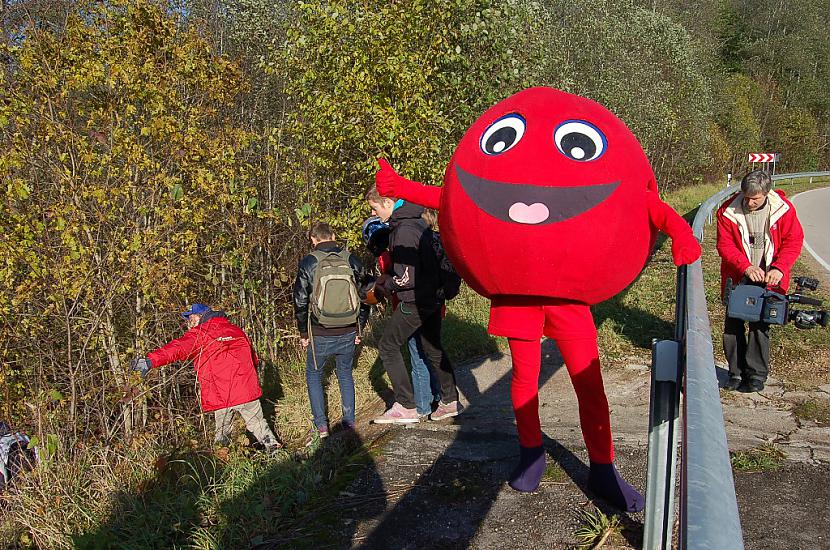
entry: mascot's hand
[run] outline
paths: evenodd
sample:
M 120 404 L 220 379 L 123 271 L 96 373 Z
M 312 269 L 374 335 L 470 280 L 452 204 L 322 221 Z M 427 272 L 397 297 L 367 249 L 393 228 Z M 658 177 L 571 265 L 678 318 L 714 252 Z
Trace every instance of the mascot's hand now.
M 672 239 L 672 253 L 674 264 L 678 266 L 690 264 L 697 260 L 701 255 L 701 247 L 696 238 L 694 238 L 693 234 L 689 233 Z
M 377 191 L 381 196 L 402 199 L 430 208 L 437 209 L 440 203 L 441 188 L 422 184 L 407 179 L 397 174 L 385 159 L 381 158 L 377 160 L 380 167 L 375 177 Z
M 675 265 L 679 266 L 693 263 L 701 256 L 701 248 L 688 223 L 673 209 L 659 198 L 658 193 L 649 191 L 647 195 L 647 205 L 650 221 L 661 231 L 667 234 L 672 240 L 672 254 Z
M 391 166 L 384 158 L 377 160 L 380 167 L 375 177 L 376 184 L 376 188 L 379 194 L 384 197 L 391 197 L 398 198 L 402 187 L 405 187 L 404 183 L 412 183 L 397 174 Z

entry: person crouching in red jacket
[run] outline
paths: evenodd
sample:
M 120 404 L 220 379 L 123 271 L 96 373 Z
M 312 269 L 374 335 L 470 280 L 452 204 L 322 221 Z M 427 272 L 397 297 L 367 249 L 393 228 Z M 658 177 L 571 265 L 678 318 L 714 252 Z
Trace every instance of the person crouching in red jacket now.
M 804 238 L 803 230 L 793 205 L 780 190 L 772 190 L 772 179 L 767 171 L 757 170 L 749 172 L 742 180 L 740 192 L 727 199 L 717 211 L 717 250 L 721 258 L 721 288 L 723 293 L 727 280 L 731 280 L 733 285 L 748 284 L 763 286 L 780 293 L 787 293 L 791 270 L 801 251 Z M 744 321 L 726 316 L 724 325 L 723 348 L 729 367 L 730 379 L 724 388 L 748 393 L 762 391 L 768 375 L 769 365 L 769 325 L 760 321 L 748 323 L 748 337 Z
M 192 360 L 199 384 L 201 405 L 204 412 L 214 412 L 216 424 L 215 445 L 227 445 L 232 429 L 234 411 L 239 412 L 245 422 L 247 428 L 267 451 L 279 449 L 282 445 L 268 426 L 259 401 L 262 393 L 255 368 L 259 360 L 248 338 L 242 329 L 229 322 L 223 311 L 216 311 L 205 305 L 196 303 L 180 315 L 188 322 L 188 329 L 184 335 L 149 353 L 146 358 L 136 358 L 131 364 L 132 370 L 141 372 L 143 378 L 153 368 L 158 368 L 176 361 Z

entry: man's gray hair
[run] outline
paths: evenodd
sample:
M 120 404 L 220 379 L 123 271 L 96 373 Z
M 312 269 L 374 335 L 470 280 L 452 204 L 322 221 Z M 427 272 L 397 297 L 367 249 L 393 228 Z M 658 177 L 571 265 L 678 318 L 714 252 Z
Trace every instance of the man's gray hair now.
M 761 170 L 755 170 L 746 174 L 741 181 L 741 190 L 745 196 L 755 196 L 759 194 L 767 195 L 770 191 L 772 186 L 772 180 L 770 175 L 767 171 Z

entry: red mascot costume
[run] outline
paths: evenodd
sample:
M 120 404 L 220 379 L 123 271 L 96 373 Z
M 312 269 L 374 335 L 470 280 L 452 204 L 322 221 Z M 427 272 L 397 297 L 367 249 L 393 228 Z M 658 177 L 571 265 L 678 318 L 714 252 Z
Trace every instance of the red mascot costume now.
M 671 236 L 674 264 L 689 264 L 700 256 L 700 247 L 685 220 L 659 198 L 654 174 L 639 142 L 623 122 L 603 106 L 591 100 L 542 86 L 521 91 L 490 108 L 465 132 L 446 170 L 443 188 L 416 183 L 397 175 L 384 159 L 375 181 L 380 195 L 400 198 L 439 210 L 439 223 L 444 246 L 454 266 L 471 288 L 492 300 L 488 333 L 509 338 L 513 367 L 511 394 L 519 435 L 520 461 L 509 482 L 514 489 L 527 492 L 537 489 L 546 466 L 538 410 L 538 382 L 541 364 L 541 336 L 556 339 L 578 398 L 581 427 L 590 459 L 590 488 L 601 497 L 625 511 L 640 511 L 644 505 L 644 497 L 619 476 L 613 464 L 614 455 L 608 406 L 599 365 L 596 330 L 589 306 L 608 299 L 623 290 L 642 271 L 659 230 Z

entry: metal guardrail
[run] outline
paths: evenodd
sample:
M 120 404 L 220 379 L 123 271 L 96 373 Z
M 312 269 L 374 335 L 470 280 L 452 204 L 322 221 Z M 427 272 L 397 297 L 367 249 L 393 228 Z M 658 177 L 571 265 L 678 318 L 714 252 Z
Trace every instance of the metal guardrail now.
M 701 261 L 678 268 L 676 329 L 674 340 L 654 342 L 650 411 L 648 468 L 643 549 L 670 549 L 673 537 L 675 477 L 678 426 L 678 404 L 681 384 L 683 388 L 682 412 L 683 420 L 678 547 L 684 550 L 740 550 L 744 547 L 717 379 Z M 735 185 L 726 188 L 706 200 L 699 208 L 691 227 L 696 237 L 702 242 L 704 224 L 711 219 L 712 212 L 729 196 L 740 189 Z M 830 171 L 773 175 L 773 182 L 818 177 L 830 177 Z

